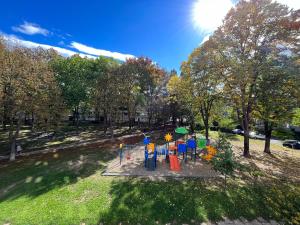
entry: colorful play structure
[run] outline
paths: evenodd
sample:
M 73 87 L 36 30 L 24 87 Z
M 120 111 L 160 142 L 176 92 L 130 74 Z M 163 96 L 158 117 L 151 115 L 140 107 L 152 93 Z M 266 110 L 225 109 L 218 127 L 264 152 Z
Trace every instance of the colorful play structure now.
M 150 137 L 145 136 L 143 143 L 145 147 L 145 156 L 144 165 L 147 170 L 152 171 L 156 170 L 157 164 L 157 156 L 163 156 L 166 163 L 169 163 L 170 170 L 175 171 L 181 171 L 180 157 L 186 163 L 188 159 L 188 155 L 190 152 L 191 159 L 198 160 L 196 159 L 210 161 L 218 151 L 214 147 L 210 145 L 209 141 L 202 137 L 201 138 L 197 138 L 194 136 L 187 138 L 188 131 L 184 127 L 180 127 L 175 129 L 175 133 L 185 137 L 182 139 L 179 138 L 173 142 L 173 136 L 169 133 L 166 134 L 164 138 L 166 142 L 165 146 L 159 147 L 150 141 Z M 170 144 L 171 142 L 175 144 Z

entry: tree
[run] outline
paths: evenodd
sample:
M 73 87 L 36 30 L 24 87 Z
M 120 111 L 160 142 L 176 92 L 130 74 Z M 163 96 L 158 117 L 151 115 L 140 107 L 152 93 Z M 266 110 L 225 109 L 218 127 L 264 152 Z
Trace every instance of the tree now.
M 40 128 L 44 127 L 46 131 L 53 126 L 56 127 L 64 114 L 65 110 L 65 106 L 61 95 L 61 91 L 57 84 L 56 80 L 54 78 L 54 74 L 51 67 L 49 63 L 53 58 L 57 57 L 57 53 L 53 49 L 47 50 L 40 48 L 31 49 L 31 53 L 27 56 L 31 63 L 38 78 L 34 81 L 36 81 L 35 85 L 39 86 L 27 101 L 27 107 L 25 113 L 25 118 L 31 118 L 31 125 L 32 131 L 35 131 L 36 126 Z
M 66 104 L 73 112 L 73 120 L 76 124 L 77 130 L 79 125 L 80 107 L 82 104 L 86 104 L 90 99 L 90 95 L 91 85 L 95 82 L 94 75 L 92 72 L 93 61 L 87 58 L 83 58 L 78 55 L 75 55 L 69 58 L 66 58 L 59 56 L 52 60 L 51 64 L 53 69 L 55 73 L 56 78 L 60 86 Z
M 270 148 L 270 140 L 272 135 L 272 131 L 275 126 L 287 122 L 289 122 L 292 117 L 294 109 L 297 103 L 297 92 L 299 88 L 295 82 L 294 76 L 298 74 L 293 63 L 293 58 L 283 55 L 279 55 L 275 58 L 270 56 L 270 59 L 266 59 L 265 65 L 265 70 L 260 70 L 261 75 L 258 82 L 257 91 L 257 105 L 254 113 L 258 118 L 264 122 L 265 143 L 264 152 L 267 153 L 271 153 Z
M 4 72 L 6 68 L 6 61 L 8 52 L 4 43 L 4 40 L 3 40 L 0 35 L 0 78 L 2 81 L 0 84 L 1 85 L 0 88 L 1 88 L 0 93 L 0 98 L 1 114 L 0 116 L 2 124 L 4 130 L 6 130 L 7 116 L 8 111 L 7 110 L 6 91 L 6 85 L 2 78 L 5 76 Z
M 137 107 L 141 102 L 141 88 L 140 84 L 141 76 L 139 68 L 139 61 L 138 61 L 134 59 L 127 59 L 127 61 L 118 68 L 117 72 L 119 77 L 122 81 L 122 83 L 119 88 L 120 88 L 120 93 L 122 100 L 123 105 L 121 106 L 126 108 L 128 117 L 129 129 L 131 130 L 136 113 Z
M 173 125 L 175 125 L 177 118 L 183 117 L 182 116 L 182 115 L 184 111 L 184 106 L 182 103 L 182 93 L 181 89 L 182 85 L 181 81 L 181 77 L 180 77 L 176 74 L 171 74 L 167 84 L 168 98 L 168 103 L 170 106 L 170 108 Z
M 222 94 L 222 85 L 221 74 L 222 70 L 219 68 L 217 55 L 215 53 L 214 43 L 210 40 L 209 40 L 200 47 L 196 48 L 191 54 L 187 63 L 183 64 L 182 70 L 183 72 L 183 78 L 189 82 L 188 86 L 185 91 L 190 93 L 190 107 L 193 108 L 197 107 L 203 121 L 205 128 L 206 140 L 209 136 L 209 126 L 213 111 L 213 106 L 218 100 Z M 194 117 L 193 109 L 192 112 Z
M 251 115 L 255 106 L 257 95 L 257 87 L 259 76 L 259 72 L 266 56 L 270 53 L 265 50 L 275 43 L 292 43 L 291 34 L 296 33 L 284 25 L 285 21 L 290 18 L 290 10 L 285 6 L 270 0 L 251 0 L 249 1 L 240 1 L 235 8 L 231 9 L 225 18 L 222 26 L 214 33 L 213 38 L 218 45 L 218 51 L 222 59 L 224 68 L 224 89 L 236 107 L 237 113 L 244 131 L 244 156 L 250 156 L 249 145 L 249 136 L 250 124 L 252 116 Z
M 96 59 L 93 63 L 93 69 L 92 69 L 94 76 L 93 74 L 94 79 L 92 80 L 94 84 L 91 84 L 91 88 L 92 104 L 95 108 L 95 112 L 96 120 L 99 120 L 100 115 L 101 111 L 104 118 L 105 127 L 107 127 L 108 123 L 108 117 L 107 106 L 109 103 L 107 100 L 109 92 L 108 88 L 110 87 L 107 85 L 110 81 L 109 80 L 109 73 L 115 68 L 119 66 L 119 62 L 111 58 L 104 57 L 100 56 L 100 57 Z
M 217 154 L 212 158 L 212 163 L 214 170 L 219 172 L 223 175 L 224 175 L 225 188 L 226 190 L 227 182 L 227 178 L 228 176 L 232 176 L 236 167 L 236 162 L 235 162 L 231 144 L 229 142 L 224 134 L 220 134 L 216 146 L 217 150 Z
M 121 79 L 119 79 L 117 70 L 119 66 L 119 62 L 109 58 L 101 57 L 95 60 L 94 71 L 97 77 L 94 85 L 92 90 L 93 99 L 95 107 L 98 112 L 101 110 L 103 112 L 105 125 L 105 133 L 107 130 L 108 126 L 111 127 L 111 131 L 113 131 L 112 129 L 114 117 L 119 106 L 119 90 Z
M 56 84 L 53 73 L 44 58 L 40 56 L 40 51 L 35 49 L 32 50 L 24 48 L 16 47 L 8 49 L 7 47 L 2 47 L 0 55 L 4 55 L 3 61 L 1 63 L 0 92 L 0 96 L 2 96 L 4 108 L 1 109 L 6 110 L 6 118 L 10 125 L 9 128 L 9 139 L 11 148 L 10 161 L 15 159 L 16 142 L 18 138 L 22 122 L 25 114 L 33 111 L 39 115 L 51 113 L 51 107 L 53 104 L 53 90 L 56 90 Z M 44 116 L 43 118 L 48 118 L 48 116 Z M 2 46 L 6 46 L 3 43 Z
M 160 89 L 159 84 L 164 80 L 165 76 L 165 71 L 161 69 L 158 65 L 154 64 L 149 58 L 141 57 L 137 58 L 131 58 L 126 60 L 124 67 L 120 66 L 123 71 L 123 76 L 129 79 L 123 79 L 124 84 L 124 89 L 127 90 L 125 94 L 126 101 L 129 106 L 129 110 L 131 107 L 131 115 L 134 108 L 136 108 L 136 101 L 139 97 L 138 90 L 142 94 L 146 107 L 148 118 L 148 125 L 150 125 L 153 118 L 155 106 L 154 104 L 157 97 Z

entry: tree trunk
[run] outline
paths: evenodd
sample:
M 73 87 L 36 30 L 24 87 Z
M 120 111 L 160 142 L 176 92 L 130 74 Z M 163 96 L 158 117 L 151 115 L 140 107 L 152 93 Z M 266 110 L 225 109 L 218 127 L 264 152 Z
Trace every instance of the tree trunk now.
M 152 119 L 149 115 L 148 120 L 148 126 L 150 129 L 151 123 L 151 121 Z
M 182 115 L 180 116 L 179 125 L 182 126 L 183 126 L 183 116 Z
M 176 116 L 172 115 L 172 125 L 175 126 L 176 122 Z
M 14 119 L 10 118 L 9 136 L 9 141 L 11 149 L 10 155 L 10 159 L 11 161 L 15 160 L 15 143 L 13 141 L 13 135 L 14 127 L 13 120 Z
M 132 128 L 132 124 L 131 115 L 131 111 L 129 110 L 129 106 L 128 108 L 128 120 L 129 130 L 133 129 Z
M 76 106 L 73 111 L 73 115 L 72 122 L 74 126 L 76 122 Z
M 114 139 L 114 135 L 113 122 L 111 118 L 110 121 L 110 129 L 111 139 Z
M 6 122 L 7 124 L 7 117 L 6 108 L 4 104 L 3 111 L 3 121 L 2 122 L 3 130 L 6 131 L 7 129 Z
M 191 118 L 190 127 L 191 132 L 194 133 L 195 129 L 195 123 L 193 115 Z
M 5 119 L 3 119 L 2 124 L 2 128 L 5 132 L 6 130 L 6 123 Z
M 190 126 L 191 133 L 194 133 L 195 129 L 194 128 L 194 123 L 192 122 L 191 121 Z
M 249 144 L 249 128 L 247 120 L 246 123 L 248 125 L 244 126 L 244 150 L 243 155 L 246 157 L 250 157 Z
M 16 156 L 16 139 L 13 137 L 11 141 L 11 148 L 10 157 L 10 161 L 14 161 Z
M 207 109 L 206 111 L 204 106 L 201 106 L 200 109 L 200 111 L 202 118 L 205 128 L 205 134 L 207 141 L 209 137 L 209 115 Z
M 6 131 L 7 116 L 7 112 L 6 97 L 6 89 L 4 85 L 4 87 L 3 94 L 4 92 L 3 99 L 3 116 L 2 114 L 3 120 L 2 122 L 3 130 Z
M 76 132 L 79 133 L 79 108 L 78 105 L 75 109 L 75 114 L 76 116 L 75 115 L 76 121 Z
M 108 126 L 108 119 L 107 112 L 104 108 L 103 112 L 104 120 L 104 134 L 108 133 L 107 132 Z
M 208 141 L 209 135 L 209 127 L 208 118 L 205 118 L 204 122 L 205 128 L 205 136 Z
M 225 191 L 227 188 L 227 177 L 225 173 Z
M 18 117 L 17 125 L 16 130 L 14 136 L 13 133 L 13 122 L 11 122 L 11 128 L 10 132 L 11 142 L 11 148 L 10 157 L 10 161 L 14 161 L 16 156 L 16 141 L 19 135 L 19 133 L 21 125 L 21 114 L 19 114 Z M 13 119 L 10 120 L 13 121 Z
M 34 114 L 32 111 L 31 116 L 31 131 L 34 132 L 35 132 L 35 125 Z
M 270 143 L 272 132 L 272 128 L 271 123 L 270 125 L 268 121 L 264 121 L 264 125 L 265 137 L 265 143 L 264 152 L 270 154 L 271 154 L 270 147 Z

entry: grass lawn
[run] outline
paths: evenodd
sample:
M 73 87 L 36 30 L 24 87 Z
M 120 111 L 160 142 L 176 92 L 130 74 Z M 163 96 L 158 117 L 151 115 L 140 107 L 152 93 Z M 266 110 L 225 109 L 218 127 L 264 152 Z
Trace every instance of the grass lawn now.
M 287 179 L 283 180 L 279 177 L 270 179 L 263 176 L 258 179 L 250 176 L 252 167 L 243 167 L 234 180 L 230 179 L 228 190 L 224 192 L 222 180 L 191 180 L 193 179 L 153 181 L 137 178 L 102 177 L 101 173 L 105 167 L 107 161 L 115 157 L 117 153 L 108 146 L 79 148 L 20 159 L 13 163 L 0 163 L 0 224 L 9 223 L 13 225 L 20 224 L 97 224 L 101 223 L 108 224 L 116 224 L 120 222 L 124 224 L 163 224 L 173 222 L 177 224 L 199 222 L 210 220 L 217 221 L 225 217 L 232 219 L 237 219 L 243 217 L 250 220 L 261 216 L 267 220 L 272 219 L 292 224 L 300 223 L 300 183 Z

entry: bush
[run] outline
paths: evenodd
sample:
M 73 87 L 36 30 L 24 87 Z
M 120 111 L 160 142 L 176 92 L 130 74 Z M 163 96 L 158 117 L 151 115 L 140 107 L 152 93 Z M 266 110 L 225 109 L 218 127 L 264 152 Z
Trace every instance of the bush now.
M 295 133 L 292 131 L 288 129 L 282 128 L 278 128 L 276 129 L 272 132 L 272 136 L 283 140 L 286 139 L 294 139 L 295 137 Z
M 227 139 L 226 135 L 219 133 L 219 138 L 217 141 L 216 147 L 217 149 L 217 153 L 213 158 L 211 162 L 212 162 L 213 168 L 214 170 L 220 172 L 225 178 L 225 190 L 226 188 L 226 180 L 227 176 L 232 176 L 237 165 L 234 159 L 233 151 L 232 150 L 232 146 L 228 140 Z

